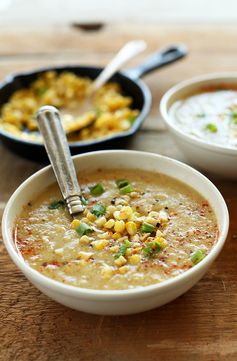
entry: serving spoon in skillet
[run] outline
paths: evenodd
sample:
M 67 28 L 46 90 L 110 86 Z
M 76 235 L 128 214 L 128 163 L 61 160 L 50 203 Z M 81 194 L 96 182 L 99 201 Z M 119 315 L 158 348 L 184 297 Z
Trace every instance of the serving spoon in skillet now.
M 40 131 L 42 135 L 45 148 L 57 180 L 60 189 L 67 206 L 70 215 L 74 218 L 84 210 L 81 198 L 81 190 L 77 178 L 68 143 L 61 121 L 59 112 L 54 106 L 43 106 L 37 111 L 36 117 Z
M 68 134 L 82 130 L 82 129 L 91 125 L 95 121 L 96 117 L 92 115 L 91 117 L 81 117 L 79 116 L 93 110 L 94 107 L 93 102 L 95 93 L 126 63 L 140 53 L 146 49 L 146 42 L 142 40 L 134 40 L 125 44 L 119 51 L 116 55 L 99 74 L 93 81 L 90 86 L 89 90 L 85 99 L 84 98 L 78 106 L 78 104 L 73 108 L 66 108 L 61 110 L 63 127 L 67 135 Z M 73 117 L 75 116 L 79 117 L 76 119 Z M 69 117 L 67 113 L 71 113 Z
M 37 112 L 36 117 L 39 129 L 43 138 L 44 145 L 54 172 L 62 194 L 67 206 L 70 215 L 74 217 L 83 212 L 84 208 L 81 198 L 81 190 L 77 178 L 69 147 L 66 136 L 67 128 L 63 126 L 59 112 L 54 106 L 43 106 Z M 114 59 L 110 62 L 93 82 L 89 91 L 89 93 L 80 110 L 82 112 L 88 111 L 92 106 L 92 98 L 94 93 L 107 82 L 116 71 L 120 69 L 123 64 L 142 51 L 146 48 L 146 42 L 137 40 L 127 43 L 119 52 Z M 86 124 L 87 126 L 91 124 Z

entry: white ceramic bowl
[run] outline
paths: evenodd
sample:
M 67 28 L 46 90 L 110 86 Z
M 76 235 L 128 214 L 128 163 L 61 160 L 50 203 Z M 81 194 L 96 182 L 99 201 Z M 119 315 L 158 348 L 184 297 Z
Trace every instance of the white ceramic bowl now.
M 224 146 L 206 142 L 206 141 L 195 137 L 182 131 L 169 115 L 169 110 L 173 103 L 194 93 L 204 86 L 224 84 L 228 85 L 233 84 L 237 87 L 237 73 L 222 73 L 220 74 L 215 74 L 199 76 L 180 83 L 176 85 L 166 92 L 161 101 L 160 106 L 160 110 L 161 114 L 173 136 L 174 139 L 178 146 L 183 152 L 188 161 L 193 165 L 199 168 L 217 175 L 234 179 L 237 179 L 237 149 L 224 147 Z
M 181 181 L 194 188 L 208 200 L 215 212 L 217 218 L 220 231 L 219 239 L 205 259 L 197 265 L 183 274 L 159 284 L 127 290 L 117 290 L 113 291 L 84 289 L 64 284 L 46 277 L 28 266 L 16 249 L 12 237 L 12 232 L 15 220 L 24 205 L 49 185 L 56 181 L 51 166 L 45 168 L 39 171 L 26 180 L 15 192 L 10 199 L 5 209 L 2 223 L 3 239 L 10 256 L 17 266 L 34 285 L 45 294 L 60 303 L 77 310 L 98 314 L 109 315 L 131 314 L 151 309 L 164 304 L 176 298 L 192 287 L 204 274 L 218 255 L 224 244 L 227 235 L 229 222 L 228 211 L 224 200 L 217 188 L 206 178 L 197 171 L 182 163 L 166 157 L 149 153 L 132 151 L 118 151 L 114 150 L 88 153 L 74 157 L 74 163 L 77 171 L 82 172 L 99 168 L 120 168 L 139 169 L 164 173 Z

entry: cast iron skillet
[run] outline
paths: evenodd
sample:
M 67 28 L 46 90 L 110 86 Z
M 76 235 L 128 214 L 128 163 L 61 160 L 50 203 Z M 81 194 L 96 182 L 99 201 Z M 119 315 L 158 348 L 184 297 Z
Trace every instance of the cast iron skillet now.
M 70 142 L 70 149 L 72 154 L 76 154 L 94 150 L 121 147 L 125 146 L 125 142 L 137 131 L 146 117 L 151 107 L 151 94 L 149 88 L 139 79 L 144 75 L 184 57 L 187 53 L 186 47 L 181 44 L 174 45 L 153 54 L 137 67 L 121 72 L 116 73 L 111 80 L 117 82 L 121 85 L 123 92 L 133 98 L 133 102 L 132 106 L 141 112 L 129 130 L 120 134 L 116 134 L 99 139 L 74 142 Z M 103 68 L 91 66 L 72 66 L 68 65 L 66 66 L 42 68 L 31 72 L 9 75 L 0 85 L 0 107 L 4 104 L 15 91 L 29 86 L 38 76 L 47 71 L 53 70 L 59 73 L 66 71 L 70 71 L 80 76 L 85 76 L 95 79 Z M 36 142 L 23 140 L 0 129 L 0 137 L 3 143 L 10 149 L 19 155 L 35 161 L 47 161 L 46 153 L 43 145 Z

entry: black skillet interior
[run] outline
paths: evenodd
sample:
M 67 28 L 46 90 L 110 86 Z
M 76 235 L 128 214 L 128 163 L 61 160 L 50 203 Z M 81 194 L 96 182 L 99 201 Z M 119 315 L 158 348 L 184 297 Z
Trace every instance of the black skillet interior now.
M 185 56 L 186 54 L 186 48 L 181 45 L 176 45 L 160 51 L 154 54 L 137 67 L 125 72 L 116 73 L 111 80 L 117 82 L 121 85 L 124 94 L 131 96 L 133 99 L 132 107 L 139 110 L 140 112 L 132 127 L 126 132 L 109 136 L 103 139 L 83 141 L 70 143 L 70 149 L 72 154 L 76 154 L 93 150 L 124 147 L 127 141 L 139 128 L 149 112 L 151 104 L 151 97 L 150 92 L 146 85 L 138 79 L 143 75 L 163 66 L 171 63 Z M 8 101 L 9 97 L 17 90 L 27 87 L 43 73 L 50 70 L 54 70 L 59 73 L 66 71 L 70 71 L 78 75 L 88 77 L 92 79 L 96 78 L 102 69 L 98 67 L 80 66 L 63 66 L 59 67 L 52 67 L 41 69 L 31 72 L 12 75 L 7 77 L 5 81 L 0 84 L 0 106 Z M 22 140 L 2 131 L 0 131 L 0 138 L 6 146 L 17 154 L 32 160 L 43 162 L 48 161 L 44 145 Z
M 90 140 L 82 142 L 70 143 L 70 149 L 72 154 L 76 154 L 88 151 L 111 148 L 118 147 L 125 147 L 127 139 L 135 133 L 148 113 L 150 108 L 150 93 L 147 87 L 143 83 L 138 80 L 133 80 L 121 73 L 116 73 L 111 80 L 118 82 L 121 86 L 124 94 L 131 96 L 133 100 L 132 108 L 140 110 L 140 114 L 134 123 L 132 128 L 127 132 L 106 137 L 106 139 Z M 102 69 L 97 67 L 75 66 L 66 66 L 64 67 L 58 67 L 41 69 L 34 72 L 22 74 L 17 74 L 7 80 L 0 88 L 0 106 L 8 101 L 9 97 L 17 90 L 24 88 L 26 88 L 44 72 L 50 70 L 54 70 L 59 73 L 66 71 L 70 71 L 78 75 L 88 77 L 92 79 L 96 78 Z M 29 159 L 40 161 L 44 161 L 48 159 L 43 145 L 22 140 L 5 133 L 0 133 L 0 136 L 4 144 L 10 149 L 20 155 Z

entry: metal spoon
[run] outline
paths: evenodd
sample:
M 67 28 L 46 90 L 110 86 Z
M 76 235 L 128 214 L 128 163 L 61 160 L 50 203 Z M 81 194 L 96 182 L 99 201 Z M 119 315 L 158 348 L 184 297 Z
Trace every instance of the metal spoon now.
M 103 70 L 99 75 L 92 83 L 89 89 L 89 91 L 85 99 L 80 103 L 79 107 L 62 109 L 62 116 L 64 113 L 64 116 L 69 113 L 75 116 L 79 114 L 77 113 L 83 114 L 89 111 L 93 111 L 93 97 L 96 91 L 100 88 L 127 62 L 140 53 L 145 50 L 146 46 L 146 42 L 142 40 L 135 40 L 129 42 L 124 45 L 112 60 Z M 74 117 L 72 117 L 70 121 L 65 117 L 65 121 L 62 119 L 65 132 L 68 134 L 75 131 L 78 131 L 92 124 L 96 120 L 93 118 L 88 118 L 88 120 L 82 119 L 80 123 L 78 118 L 78 123 L 76 126 Z
M 99 75 L 93 82 L 91 85 L 89 92 L 89 96 L 93 95 L 96 91 L 106 83 L 124 64 L 140 53 L 146 49 L 146 42 L 142 40 L 134 40 L 125 44 L 116 55 L 112 60 L 103 70 Z
M 40 131 L 42 135 L 45 147 L 63 197 L 66 203 L 69 213 L 73 218 L 84 210 L 81 200 L 81 190 L 77 179 L 76 172 L 74 167 L 65 133 L 62 126 L 59 112 L 54 106 L 43 106 L 37 111 L 36 117 Z

